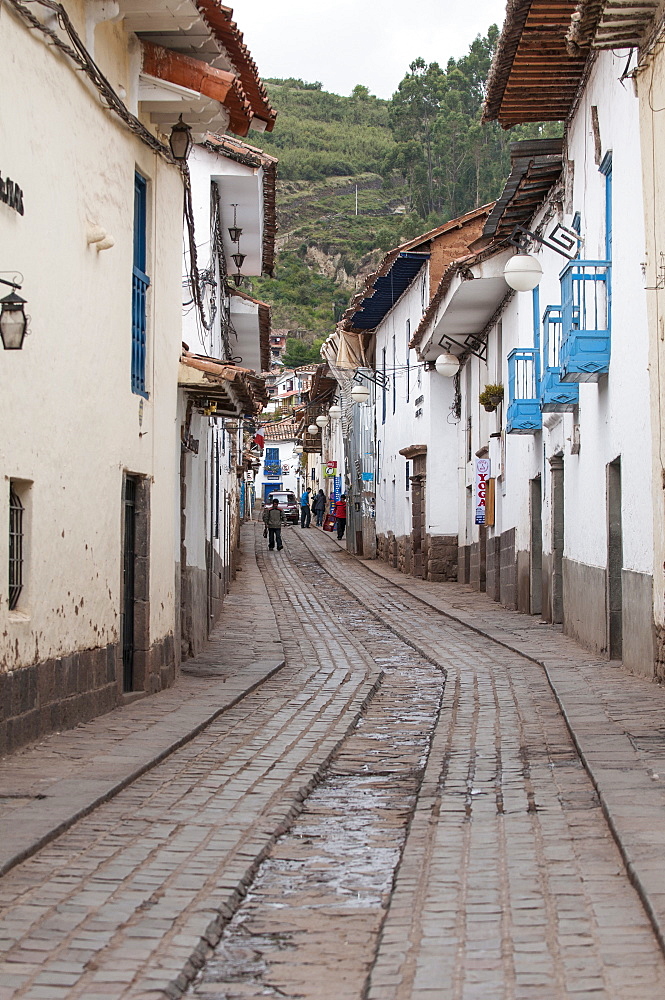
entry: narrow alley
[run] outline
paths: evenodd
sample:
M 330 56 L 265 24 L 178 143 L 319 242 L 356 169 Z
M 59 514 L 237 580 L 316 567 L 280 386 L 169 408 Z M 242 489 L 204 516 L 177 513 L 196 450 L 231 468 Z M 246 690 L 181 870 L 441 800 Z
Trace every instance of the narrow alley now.
M 505 610 L 463 586 L 407 579 L 382 563 L 363 564 L 322 531 L 286 528 L 282 553 L 268 552 L 256 522 L 243 526 L 243 568 L 225 604 L 218 631 L 202 656 L 190 662 L 174 687 L 18 752 L 4 762 L 2 796 L 11 806 L 0 823 L 1 1000 L 187 997 L 208 1000 L 272 997 L 390 1000 L 493 998 L 655 1000 L 665 995 L 663 875 L 660 863 L 665 814 L 665 744 L 661 729 L 665 692 L 593 658 L 553 627 Z M 247 609 L 254 608 L 255 634 L 247 635 Z

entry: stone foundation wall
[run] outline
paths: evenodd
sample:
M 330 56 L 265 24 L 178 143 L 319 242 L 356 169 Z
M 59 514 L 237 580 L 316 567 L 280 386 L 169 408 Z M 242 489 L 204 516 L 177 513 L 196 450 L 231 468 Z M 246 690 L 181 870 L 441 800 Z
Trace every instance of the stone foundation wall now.
M 434 582 L 453 581 L 458 580 L 458 540 L 457 535 L 427 535 L 427 557 L 426 561 L 427 571 L 427 579 Z
M 104 647 L 83 650 L 12 671 L 0 674 L 0 754 L 13 751 L 52 732 L 69 729 L 111 710 L 122 703 L 122 654 L 119 644 L 110 644 Z M 173 684 L 176 674 L 175 644 L 173 635 L 168 635 L 151 645 L 149 651 L 135 651 L 134 674 L 143 680 L 142 686 L 134 689 L 154 693 Z
M 511 610 L 517 610 L 517 563 L 515 545 L 515 528 L 511 528 L 500 535 L 500 603 Z
M 376 535 L 376 556 L 406 575 L 415 575 L 420 561 L 425 568 L 424 577 L 434 582 L 455 581 L 458 577 L 458 554 L 457 535 L 427 535 L 422 551 L 422 559 L 417 562 L 414 556 L 414 543 L 411 535 L 396 536 L 391 532 Z

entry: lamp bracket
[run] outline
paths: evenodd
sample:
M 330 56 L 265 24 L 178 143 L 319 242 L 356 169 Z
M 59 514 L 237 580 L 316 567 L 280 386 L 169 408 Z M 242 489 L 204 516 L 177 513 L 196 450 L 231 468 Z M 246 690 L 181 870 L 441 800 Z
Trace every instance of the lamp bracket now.
M 381 388 L 387 388 L 389 384 L 389 376 L 377 371 L 371 372 L 356 370 L 353 377 L 353 381 L 361 385 L 365 379 Z
M 569 260 L 575 259 L 579 252 L 582 240 L 579 234 L 574 230 L 557 223 L 546 239 L 517 224 L 508 238 L 508 243 L 518 248 L 521 252 L 526 253 L 530 250 L 534 241 L 553 250 Z
M 444 335 L 439 344 L 443 349 L 453 353 L 450 349 L 453 346 L 461 348 L 463 352 L 469 353 L 483 361 L 487 360 L 487 344 L 475 335 L 471 334 L 465 337 L 463 341 L 459 341 L 449 335 Z
M 8 286 L 16 290 L 21 288 L 23 284 L 13 281 L 9 281 L 0 277 L 0 283 L 4 285 Z

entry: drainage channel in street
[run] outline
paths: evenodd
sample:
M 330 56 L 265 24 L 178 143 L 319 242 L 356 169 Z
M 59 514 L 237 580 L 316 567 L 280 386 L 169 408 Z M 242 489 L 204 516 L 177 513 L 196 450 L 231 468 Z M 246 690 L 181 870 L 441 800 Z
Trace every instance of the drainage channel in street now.
M 321 586 L 329 603 L 333 601 L 340 624 L 362 638 L 367 651 L 385 673 L 382 686 L 331 763 L 321 783 L 307 799 L 292 829 L 278 840 L 268 859 L 262 864 L 244 902 L 226 928 L 215 952 L 187 993 L 197 1000 L 238 1000 L 250 997 L 312 997 L 342 1000 L 360 997 L 374 960 L 379 935 L 440 710 L 445 675 L 401 640 L 325 572 L 312 556 L 297 545 L 292 562 L 314 592 Z

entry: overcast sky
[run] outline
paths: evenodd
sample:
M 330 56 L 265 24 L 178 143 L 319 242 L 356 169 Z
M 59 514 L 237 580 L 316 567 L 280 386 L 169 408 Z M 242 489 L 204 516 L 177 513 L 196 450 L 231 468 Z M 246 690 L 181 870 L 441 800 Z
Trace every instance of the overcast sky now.
M 262 77 L 297 77 L 309 82 L 320 80 L 326 90 L 347 96 L 359 82 L 380 98 L 390 98 L 414 59 L 420 55 L 428 62 L 436 61 L 444 66 L 449 58 L 463 56 L 476 35 L 485 33 L 491 23 L 502 25 L 506 0 L 389 0 L 236 0 L 227 0 Z

